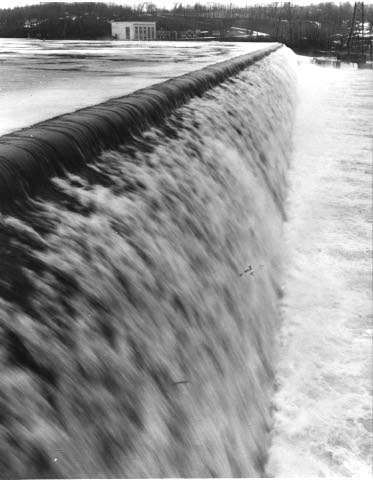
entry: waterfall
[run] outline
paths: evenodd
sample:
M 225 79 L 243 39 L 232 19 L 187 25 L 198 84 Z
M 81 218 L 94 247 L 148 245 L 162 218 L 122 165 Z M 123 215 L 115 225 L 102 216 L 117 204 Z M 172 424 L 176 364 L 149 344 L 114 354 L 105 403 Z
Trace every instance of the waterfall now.
M 0 218 L 1 269 L 0 288 L 1 347 L 0 406 L 0 470 L 4 477 L 150 477 L 263 476 L 268 451 L 279 313 L 282 231 L 291 143 L 294 100 L 294 54 L 284 47 L 198 94 L 158 123 L 156 117 L 141 130 L 132 131 L 129 138 L 99 152 L 95 150 L 75 169 L 51 167 L 47 175 L 55 175 L 46 188 L 32 193 L 25 187 L 26 197 L 9 203 Z M 4 182 L 11 191 L 15 170 L 9 167 Z

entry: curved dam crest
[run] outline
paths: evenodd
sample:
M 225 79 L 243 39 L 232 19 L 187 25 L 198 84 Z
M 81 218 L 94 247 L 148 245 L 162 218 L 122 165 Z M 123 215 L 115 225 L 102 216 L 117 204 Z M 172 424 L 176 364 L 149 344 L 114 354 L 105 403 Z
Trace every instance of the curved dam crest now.
M 146 107 L 153 116 L 143 118 L 143 131 L 136 130 L 127 142 L 115 140 L 110 150 L 82 152 L 76 157 L 58 157 L 53 142 L 44 151 L 44 174 L 32 155 L 16 165 L 7 162 L 0 172 L 9 196 L 1 196 L 5 211 L 0 217 L 0 319 L 1 342 L 0 411 L 0 475 L 6 477 L 99 477 L 256 477 L 264 474 L 272 423 L 271 408 L 279 315 L 281 243 L 294 106 L 294 54 L 284 47 L 253 63 L 232 62 L 224 74 L 218 75 L 219 65 L 209 68 L 208 76 L 197 72 L 191 81 L 183 77 L 182 86 L 160 94 L 155 87 Z M 61 173 L 64 178 L 53 178 L 47 188 L 13 204 L 12 182 L 16 175 L 19 191 L 32 192 L 32 182 Z M 103 147 L 115 137 L 110 124 L 116 120 L 100 107 L 91 107 L 105 117 Z M 176 109 L 157 124 L 159 106 L 170 91 Z M 21 139 L 16 135 L 7 136 L 1 152 L 9 152 Z M 182 93 L 183 89 L 197 93 L 193 99 Z
M 20 194 L 33 192 L 41 183 L 45 182 L 53 175 L 62 175 L 64 170 L 72 171 L 81 168 L 89 158 L 105 149 L 114 147 L 165 118 L 175 109 L 197 95 L 201 95 L 206 91 L 255 62 L 280 48 L 280 43 L 269 47 L 219 63 L 143 89 L 129 95 L 42 122 L 31 127 L 0 137 L 0 205 L 4 206 Z

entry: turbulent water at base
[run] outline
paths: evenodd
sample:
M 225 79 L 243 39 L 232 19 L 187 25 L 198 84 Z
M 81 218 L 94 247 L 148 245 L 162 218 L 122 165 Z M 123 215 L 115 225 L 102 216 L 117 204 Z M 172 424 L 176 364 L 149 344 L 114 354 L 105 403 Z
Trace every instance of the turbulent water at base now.
M 303 58 L 299 66 L 299 103 L 294 136 L 294 154 L 287 205 L 288 220 L 286 224 L 287 255 L 284 266 L 284 295 L 282 305 L 282 324 L 280 362 L 277 373 L 278 387 L 274 402 L 276 410 L 273 440 L 267 471 L 276 476 L 344 476 L 371 477 L 372 469 L 372 370 L 371 278 L 372 272 L 372 166 L 373 78 L 372 71 L 354 69 L 347 66 L 340 69 L 318 67 Z
M 0 349 L 0 471 L 3 477 L 78 477 L 255 476 L 263 474 L 268 450 L 274 375 L 275 338 L 279 329 L 280 253 L 293 106 L 293 54 L 284 48 L 178 110 L 168 121 L 115 151 L 108 151 L 77 174 L 56 181 L 40 198 L 14 208 L 11 216 L 1 216 L 0 243 L 2 247 L 0 289 L 1 344 Z

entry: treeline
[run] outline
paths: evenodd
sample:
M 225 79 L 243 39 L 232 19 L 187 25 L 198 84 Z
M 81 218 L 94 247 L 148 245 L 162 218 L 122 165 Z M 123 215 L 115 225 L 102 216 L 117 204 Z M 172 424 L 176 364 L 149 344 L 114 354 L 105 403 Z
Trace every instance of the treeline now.
M 107 37 L 111 34 L 110 20 L 130 20 L 138 18 L 139 14 L 134 8 L 102 3 L 76 3 L 72 4 L 56 2 L 7 9 L 0 9 L 0 37 L 35 37 L 55 39 L 59 38 L 76 39 L 93 39 Z
M 341 49 L 345 48 L 352 24 L 354 5 L 348 2 L 338 4 L 327 2 L 303 6 L 295 5 L 289 2 L 274 2 L 273 4 L 248 6 L 244 8 L 236 8 L 231 5 L 208 4 L 204 5 L 197 3 L 192 6 L 178 3 L 170 14 L 174 17 L 194 19 L 192 21 L 197 24 L 209 19 L 215 22 L 215 27 L 224 32 L 228 30 L 231 25 L 253 31 L 263 32 L 269 35 L 270 39 L 282 42 L 293 48 L 304 49 Z M 370 26 L 365 28 L 366 41 L 371 42 L 373 18 L 373 4 L 364 5 L 362 12 L 361 2 L 356 16 L 354 29 L 358 29 L 362 22 Z
M 316 5 L 300 6 L 289 3 L 275 3 L 268 5 L 258 5 L 239 8 L 210 3 L 206 5 L 198 3 L 191 5 L 176 3 L 172 10 L 160 10 L 150 3 L 143 3 L 135 7 L 101 3 L 65 3 L 55 2 L 11 9 L 0 9 L 0 37 L 24 37 L 81 39 L 110 38 L 110 20 L 151 20 L 157 22 L 157 29 L 178 31 L 193 30 L 201 30 L 218 32 L 220 38 L 228 38 L 232 27 L 238 27 L 251 31 L 263 32 L 269 35 L 268 39 L 282 42 L 293 48 L 306 49 L 316 48 L 320 49 L 343 48 L 350 32 L 354 6 L 348 2 L 338 4 L 330 3 L 320 3 Z M 360 16 L 355 19 L 356 24 L 362 21 L 373 25 L 373 5 L 365 5 L 363 20 Z

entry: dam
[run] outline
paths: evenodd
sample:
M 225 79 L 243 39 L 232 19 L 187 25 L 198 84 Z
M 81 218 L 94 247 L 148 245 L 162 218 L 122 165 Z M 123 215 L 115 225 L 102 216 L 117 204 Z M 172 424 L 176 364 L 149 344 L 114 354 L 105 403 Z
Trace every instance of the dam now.
M 2 340 L 0 350 L 0 473 L 2 477 L 75 478 L 222 477 L 367 475 L 371 469 L 370 348 L 370 196 L 371 178 L 369 121 L 372 115 L 369 72 L 351 69 L 325 70 L 281 45 L 219 46 L 207 44 L 173 67 L 166 63 L 161 77 L 157 51 L 147 52 L 155 75 L 136 84 L 134 77 L 120 85 L 121 63 L 116 60 L 115 95 L 111 95 L 100 77 L 77 113 L 72 104 L 57 101 L 53 113 L 29 110 L 25 119 L 15 113 L 12 123 L 3 122 L 0 140 L 0 328 Z M 6 68 L 17 70 L 16 45 L 7 55 Z M 70 53 L 69 69 L 76 60 L 85 63 L 84 52 Z M 53 70 L 60 68 L 53 58 L 42 62 Z M 13 88 L 14 94 L 26 99 L 28 93 Z M 128 54 L 136 70 L 137 52 Z M 353 86 L 345 99 L 345 85 Z M 43 101 L 37 87 L 33 94 Z M 348 119 L 340 114 L 348 107 Z M 89 61 L 82 70 L 93 68 Z

